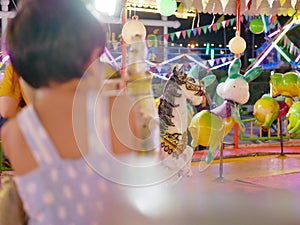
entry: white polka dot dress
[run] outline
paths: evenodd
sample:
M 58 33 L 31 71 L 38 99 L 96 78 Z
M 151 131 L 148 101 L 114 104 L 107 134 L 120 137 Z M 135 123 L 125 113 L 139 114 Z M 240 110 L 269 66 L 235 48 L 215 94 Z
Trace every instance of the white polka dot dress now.
M 90 224 L 97 225 L 102 223 L 104 205 L 103 200 L 105 195 L 107 198 L 107 181 L 92 169 L 88 165 L 84 158 L 74 160 L 66 159 L 61 159 L 46 131 L 39 120 L 34 110 L 33 106 L 30 105 L 18 115 L 18 121 L 22 132 L 39 166 L 36 170 L 25 175 L 15 177 L 16 183 L 26 211 L 30 218 L 29 225 L 59 225 L 63 224 L 70 225 L 86 225 Z

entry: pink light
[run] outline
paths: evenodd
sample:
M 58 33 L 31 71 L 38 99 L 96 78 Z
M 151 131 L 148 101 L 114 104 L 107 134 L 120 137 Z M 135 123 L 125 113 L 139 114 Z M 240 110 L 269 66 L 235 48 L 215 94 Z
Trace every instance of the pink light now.
M 3 57 L 2 62 L 2 64 L 6 63 L 9 59 L 10 58 L 9 55 L 5 55 L 7 56 Z

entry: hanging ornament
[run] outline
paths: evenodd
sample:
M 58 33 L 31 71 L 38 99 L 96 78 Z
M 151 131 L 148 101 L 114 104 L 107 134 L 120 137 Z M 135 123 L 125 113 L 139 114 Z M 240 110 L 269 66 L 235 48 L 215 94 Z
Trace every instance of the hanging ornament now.
M 177 8 L 177 4 L 176 0 L 158 0 L 157 4 L 159 13 L 163 16 L 170 16 L 175 13 Z
M 231 52 L 235 54 L 239 54 L 245 51 L 246 47 L 246 43 L 244 39 L 238 35 L 237 35 L 229 41 L 229 48 Z
M 252 20 L 250 24 L 250 28 L 249 26 L 251 32 L 255 34 L 259 34 L 263 32 L 264 30 L 264 25 L 263 21 L 259 18 L 256 18 Z
M 137 35 L 139 35 L 143 38 L 141 39 L 144 40 L 146 36 L 146 30 L 144 24 L 139 21 L 138 20 L 138 16 L 133 16 L 131 21 L 128 22 L 123 26 L 122 31 L 122 38 L 127 44 L 131 44 L 133 40 L 131 39 Z

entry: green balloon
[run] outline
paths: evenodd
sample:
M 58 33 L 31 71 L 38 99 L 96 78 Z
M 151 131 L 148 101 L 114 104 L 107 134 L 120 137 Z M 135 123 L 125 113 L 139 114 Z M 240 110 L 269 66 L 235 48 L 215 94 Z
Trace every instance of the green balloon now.
M 263 32 L 264 30 L 264 25 L 261 19 L 257 18 L 255 19 L 253 19 L 250 24 L 250 31 L 255 34 L 259 34 Z
M 175 13 L 175 12 L 177 8 L 177 4 L 176 0 L 160 0 L 159 3 L 159 13 L 164 16 L 170 16 Z

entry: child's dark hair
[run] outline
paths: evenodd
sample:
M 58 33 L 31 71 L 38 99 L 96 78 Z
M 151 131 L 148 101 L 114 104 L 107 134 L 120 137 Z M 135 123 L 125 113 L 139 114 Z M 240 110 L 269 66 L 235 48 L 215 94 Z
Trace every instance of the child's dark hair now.
M 101 23 L 88 11 L 83 3 L 79 0 L 31 0 L 24 2 L 18 11 L 15 18 L 11 20 L 7 28 L 7 40 L 8 48 L 13 66 L 17 73 L 28 83 L 35 88 L 44 86 L 48 86 L 52 83 L 57 83 L 65 82 L 71 79 L 81 77 L 86 69 L 87 63 L 94 49 L 98 47 L 104 48 L 106 33 Z

